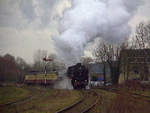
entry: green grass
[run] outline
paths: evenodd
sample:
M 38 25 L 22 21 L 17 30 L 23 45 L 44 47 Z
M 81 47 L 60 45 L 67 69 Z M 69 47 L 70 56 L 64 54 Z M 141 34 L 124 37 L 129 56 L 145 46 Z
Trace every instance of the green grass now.
M 46 96 L 43 97 L 39 99 L 32 103 L 33 107 L 33 108 L 34 109 L 28 110 L 24 113 L 44 113 L 42 112 L 46 113 L 44 112 L 49 113 L 53 113 L 61 109 L 62 109 L 67 106 L 72 104 L 79 99 L 80 99 L 81 96 L 79 92 L 78 91 L 62 90 L 54 90 Z
M 26 97 L 30 94 L 30 91 L 24 88 L 13 87 L 12 85 L 12 87 L 10 86 L 8 87 L 0 87 L 0 104 L 4 104 L 18 100 Z
M 0 112 L 5 113 L 12 113 L 16 112 L 21 113 L 54 113 L 58 110 L 62 109 L 67 106 L 72 104 L 77 101 L 81 98 L 81 93 L 79 91 L 71 90 L 60 90 L 45 88 L 31 87 L 27 89 L 29 89 L 33 91 L 32 93 L 34 94 L 33 98 L 21 103 L 12 105 L 10 106 L 5 106 L 4 108 L 0 108 Z

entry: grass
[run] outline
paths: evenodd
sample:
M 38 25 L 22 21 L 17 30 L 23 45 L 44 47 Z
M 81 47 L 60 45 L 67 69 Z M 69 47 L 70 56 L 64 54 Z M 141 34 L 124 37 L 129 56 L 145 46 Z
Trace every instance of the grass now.
M 0 112 L 5 113 L 12 113 L 16 112 L 21 113 L 53 113 L 73 103 L 81 98 L 81 93 L 79 91 L 71 90 L 59 90 L 44 88 L 32 88 L 37 91 L 36 92 L 36 94 L 34 90 L 34 94 L 33 98 L 27 101 L 17 104 L 12 105 L 10 106 L 6 106 L 0 110 Z
M 131 93 L 125 92 L 121 92 L 124 94 L 121 94 L 117 95 L 115 99 L 111 102 L 111 105 L 108 109 L 106 113 L 150 113 L 150 109 L 149 107 L 150 103 L 141 98 L 135 99 Z
M 54 113 L 54 112 L 59 110 L 67 106 L 72 104 L 79 99 L 80 99 L 81 96 L 78 91 L 62 90 L 54 90 L 52 94 L 49 95 L 44 98 L 41 98 L 41 100 L 37 100 L 43 103 L 35 104 L 35 108 L 39 109 L 41 113 L 42 112 L 45 112 Z M 34 110 L 30 110 L 33 112 L 34 113 Z
M 96 99 L 96 95 L 92 92 L 84 91 L 85 97 L 85 98 L 82 102 L 75 106 L 71 109 L 66 112 L 73 113 L 79 113 L 84 110 L 88 108 L 90 108 L 88 107 L 94 103 Z
M 149 96 L 150 98 L 150 90 L 149 89 L 142 91 L 144 90 L 138 90 L 140 89 L 136 90 L 129 90 L 130 92 L 138 94 L 145 96 Z
M 88 107 L 95 103 L 96 99 L 97 99 L 97 95 L 96 95 L 91 92 L 88 94 L 87 93 L 87 97 L 85 97 L 89 99 L 85 99 L 84 103 L 83 103 L 81 108 L 84 110 L 88 108 L 90 108 Z
M 129 93 L 132 95 L 132 97 L 134 97 L 136 98 L 139 99 L 139 100 L 142 99 L 141 101 L 144 101 L 144 100 L 146 101 L 147 100 L 147 101 L 150 101 L 150 98 L 147 98 L 147 97 L 150 97 L 150 90 L 149 89 L 142 90 L 142 89 L 138 88 L 135 90 L 131 88 L 131 89 L 126 89 L 124 88 L 125 90 L 122 90 L 122 92 L 126 92 L 126 94 Z M 142 95 L 143 97 L 140 97 L 139 95 Z M 134 95 L 134 94 L 139 94 L 139 95 Z M 145 98 L 144 96 L 146 96 Z M 133 94 L 133 95 L 132 94 Z M 128 95 L 129 96 L 129 95 Z
M 106 113 L 107 109 L 110 107 L 111 103 L 116 96 L 116 94 L 114 93 L 103 90 L 97 89 L 93 89 L 100 95 L 100 99 L 94 108 L 90 111 L 88 112 L 91 113 Z
M 150 92 L 149 87 L 148 85 L 140 84 L 140 82 L 136 81 L 126 81 L 124 85 L 123 83 L 119 89 L 121 90 L 120 92 L 121 94 L 117 96 L 111 104 L 111 106 L 108 110 L 109 113 L 110 113 L 111 110 L 111 113 L 150 113 L 150 103 L 146 100 L 150 100 L 149 99 L 141 97 L 135 96 L 137 95 L 132 95 L 132 93 L 134 93 L 146 96 L 150 96 Z
M 7 86 L 9 87 L 0 87 L 0 104 L 5 104 L 11 102 L 13 102 L 26 97 L 30 94 L 30 91 L 24 88 L 20 88 L 12 86 Z
M 21 103 L 11 105 L 2 107 L 0 109 L 0 113 L 49 113 L 53 113 L 67 106 L 72 104 L 77 101 L 82 97 L 80 92 L 76 90 L 60 90 L 47 88 L 37 87 L 24 87 L 20 88 L 13 86 L 5 87 L 0 87 L 0 103 L 2 104 L 18 100 L 23 98 L 31 94 L 33 94 L 33 98 L 30 99 Z M 92 89 L 95 90 L 101 97 L 98 103 L 89 113 L 150 113 L 150 103 L 141 98 L 135 99 L 131 93 L 128 93 L 126 89 L 122 89 L 121 94 L 118 94 L 99 89 Z M 135 90 L 139 93 L 145 95 L 149 95 L 149 90 L 142 91 L 140 90 Z M 90 99 L 87 101 L 91 101 L 94 99 L 90 100 Z M 80 106 L 83 107 L 85 106 Z
M 46 110 L 49 111 L 54 112 L 59 110 L 69 105 L 73 104 L 73 103 L 81 98 L 81 96 L 78 91 L 71 91 L 67 90 L 69 91 L 65 90 L 66 91 L 60 90 L 62 91 L 57 91 L 56 93 L 51 96 L 50 95 L 51 99 L 48 103 L 47 101 L 46 107 L 44 104 L 44 106 L 49 109 Z
M 146 84 L 148 85 L 144 84 L 139 83 L 141 82 L 135 81 L 126 81 L 125 84 L 120 85 L 118 89 L 122 91 L 122 92 L 126 92 L 138 94 L 145 96 L 146 96 L 150 97 L 150 88 L 149 90 L 150 85 Z
M 120 92 L 120 94 L 118 94 L 111 92 L 106 91 L 98 89 L 94 89 L 95 90 L 99 93 L 101 97 L 98 103 L 89 113 L 150 113 L 150 103 L 148 102 L 143 98 L 134 98 L 135 96 L 130 93 L 131 91 L 130 89 L 130 91 L 126 89 L 122 89 Z M 137 92 L 141 94 L 150 96 L 149 94 L 149 90 L 142 91 L 140 90 L 136 90 L 136 94 Z

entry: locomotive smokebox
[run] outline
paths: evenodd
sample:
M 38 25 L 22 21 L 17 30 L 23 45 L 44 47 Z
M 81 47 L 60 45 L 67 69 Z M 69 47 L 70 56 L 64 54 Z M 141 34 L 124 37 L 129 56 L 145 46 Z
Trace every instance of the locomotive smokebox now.
M 74 89 L 80 89 L 85 88 L 88 84 L 88 68 L 87 70 L 86 66 L 85 66 L 80 63 L 76 63 L 78 64 L 68 67 L 67 74 L 67 75 L 71 80 L 72 85 Z

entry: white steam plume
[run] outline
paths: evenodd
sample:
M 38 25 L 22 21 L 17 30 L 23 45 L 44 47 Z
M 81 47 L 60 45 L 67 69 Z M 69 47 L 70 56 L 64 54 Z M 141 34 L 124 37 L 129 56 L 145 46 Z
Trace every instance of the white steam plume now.
M 75 63 L 79 61 L 84 52 L 84 48 L 88 43 L 93 41 L 97 36 L 103 37 L 104 40 L 113 43 L 119 42 L 123 40 L 124 40 L 124 38 L 128 37 L 130 33 L 130 28 L 128 24 L 129 21 L 134 14 L 136 10 L 140 3 L 140 0 L 72 0 L 72 7 L 64 12 L 64 15 L 61 21 L 60 36 L 61 37 L 54 38 L 58 54 L 69 64 Z

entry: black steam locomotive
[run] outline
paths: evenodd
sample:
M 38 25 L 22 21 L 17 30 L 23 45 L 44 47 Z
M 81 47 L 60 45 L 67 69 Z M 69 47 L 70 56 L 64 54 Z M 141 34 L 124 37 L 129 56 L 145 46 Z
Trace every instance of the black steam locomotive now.
M 71 82 L 74 89 L 81 89 L 86 87 L 87 84 L 88 86 L 88 69 L 83 65 L 80 64 L 82 63 L 76 63 L 78 64 L 68 67 L 67 74 L 68 77 L 71 78 Z

